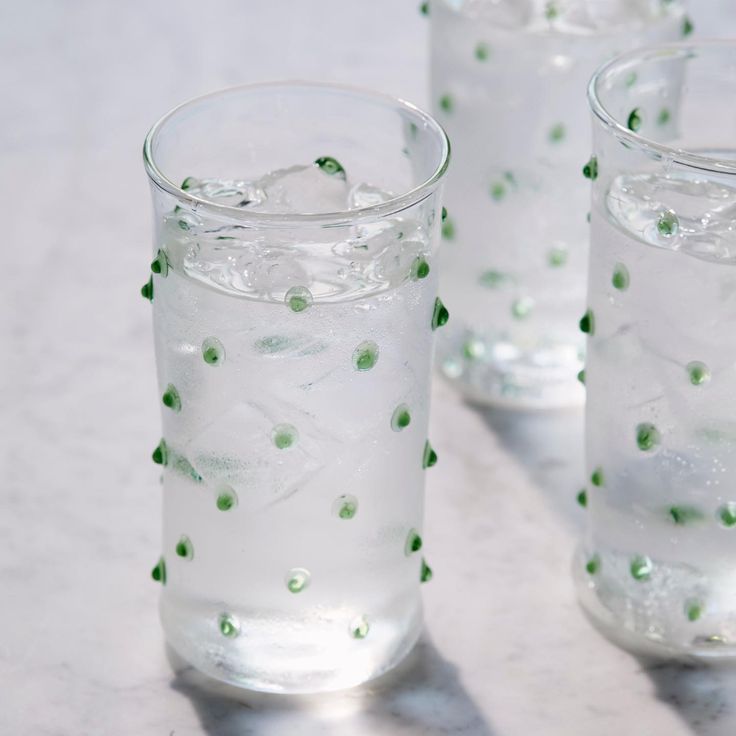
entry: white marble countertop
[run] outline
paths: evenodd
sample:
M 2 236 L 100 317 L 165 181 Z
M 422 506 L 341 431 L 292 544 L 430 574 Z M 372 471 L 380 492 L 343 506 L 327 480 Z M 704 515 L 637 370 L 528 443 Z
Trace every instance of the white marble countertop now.
M 396 672 L 363 688 L 322 697 L 282 697 L 240 692 L 205 680 L 165 651 L 149 571 L 159 552 L 159 497 L 156 468 L 147 460 L 159 433 L 149 307 L 139 296 L 149 257 L 151 207 L 140 152 L 144 133 L 156 117 L 183 99 L 234 83 L 291 77 L 332 80 L 372 87 L 425 103 L 426 25 L 413 0 L 327 0 L 102 2 L 37 0 L 0 6 L 0 155 L 4 246 L 0 293 L 2 312 L 0 552 L 0 733 L 30 735 L 240 736 L 424 734 L 606 736 L 629 734 L 731 736 L 736 730 L 736 674 L 728 669 L 699 670 L 640 661 L 608 644 L 587 622 L 576 605 L 568 569 L 582 513 L 574 501 L 581 474 L 579 414 L 517 415 L 465 407 L 444 384 L 436 385 L 431 435 L 441 460 L 428 475 L 426 535 L 436 578 L 424 588 L 428 631 L 416 651 Z M 712 14 L 703 24 L 719 28 Z

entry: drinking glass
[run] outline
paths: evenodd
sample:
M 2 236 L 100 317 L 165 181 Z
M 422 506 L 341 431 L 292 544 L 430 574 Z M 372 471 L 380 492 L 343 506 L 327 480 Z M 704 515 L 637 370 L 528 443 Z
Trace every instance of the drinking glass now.
M 453 308 L 453 323 L 438 341 L 438 360 L 442 373 L 473 401 L 517 408 L 552 408 L 582 404 L 585 391 L 577 378 L 584 360 L 584 343 L 576 324 L 584 305 L 589 233 L 588 185 L 581 171 L 591 148 L 584 94 L 593 70 L 613 55 L 645 43 L 672 41 L 693 29 L 679 0 L 567 0 L 563 2 L 532 2 L 528 0 L 435 0 L 431 3 L 432 97 L 435 113 L 447 130 L 453 145 L 453 167 L 448 176 L 446 203 L 449 215 L 442 231 L 447 242 L 442 255 L 442 288 Z M 634 76 L 624 81 L 635 88 Z
M 437 293 L 437 250 L 441 217 L 441 187 L 450 152 L 445 133 L 433 119 L 410 104 L 377 94 L 317 84 L 285 83 L 234 88 L 187 102 L 161 118 L 146 137 L 144 155 L 153 195 L 155 226 L 151 277 L 141 292 L 152 301 L 163 436 L 152 457 L 163 468 L 163 549 L 152 576 L 161 583 L 160 612 L 167 640 L 182 657 L 210 676 L 249 688 L 287 693 L 345 688 L 376 676 L 398 662 L 413 647 L 422 626 L 420 583 L 431 577 L 422 542 L 424 472 L 437 458 L 427 438 L 431 360 L 435 332 L 449 316 Z
M 587 507 L 587 533 L 574 563 L 579 592 L 584 607 L 602 629 L 623 645 L 672 657 L 733 657 L 736 652 L 736 427 L 734 393 L 736 373 L 736 43 L 720 42 L 651 47 L 621 56 L 600 69 L 589 86 L 589 101 L 593 114 L 593 154 L 588 164 L 592 181 L 592 237 L 587 310 L 580 324 L 588 335 L 587 365 L 586 452 L 590 484 L 579 498 Z

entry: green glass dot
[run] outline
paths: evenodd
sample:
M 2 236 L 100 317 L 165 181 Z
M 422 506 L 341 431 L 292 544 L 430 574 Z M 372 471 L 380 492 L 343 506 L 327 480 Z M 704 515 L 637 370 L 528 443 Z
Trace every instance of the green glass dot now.
M 218 619 L 218 627 L 221 634 L 227 638 L 234 638 L 238 636 L 240 632 L 240 624 L 237 618 L 231 614 L 227 613 L 221 613 Z
M 313 296 L 311 292 L 308 288 L 301 286 L 293 286 L 285 293 L 285 303 L 293 312 L 297 313 L 302 312 L 312 305 L 313 301 Z
M 593 575 L 597 574 L 600 569 L 601 565 L 600 555 L 595 554 L 587 561 L 585 567 L 588 574 Z
M 235 508 L 238 503 L 237 495 L 234 490 L 229 488 L 220 490 L 216 499 L 216 506 L 219 511 L 229 511 Z
M 274 445 L 279 449 L 286 449 L 292 447 L 298 441 L 299 435 L 297 429 L 291 424 L 284 423 L 275 426 L 272 431 L 271 436 Z
M 550 143 L 558 143 L 562 141 L 565 137 L 566 132 L 563 123 L 555 123 L 549 131 L 548 136 Z
M 421 562 L 420 577 L 420 583 L 424 583 L 428 582 L 432 579 L 433 575 L 433 571 L 426 562 L 426 561 L 423 557 Z
M 162 556 L 154 567 L 151 572 L 151 576 L 154 581 L 159 582 L 165 586 L 167 578 L 166 573 L 166 565 L 164 557 Z
M 669 507 L 668 514 L 674 523 L 681 526 L 690 524 L 696 522 L 701 521 L 704 517 L 701 511 L 696 507 L 685 505 L 677 505 Z
M 439 327 L 444 326 L 449 321 L 449 312 L 438 296 L 435 300 L 431 322 L 431 329 L 435 330 Z
M 589 223 L 591 222 L 591 214 L 589 211 L 586 215 L 586 222 Z
M 153 301 L 154 293 L 153 278 L 151 276 L 146 284 L 141 287 L 140 292 L 142 296 L 152 302 Z
M 692 33 L 694 29 L 694 24 L 687 15 L 683 20 L 681 31 L 683 37 L 686 37 Z
M 168 450 L 167 445 L 164 439 L 161 439 L 160 443 L 154 450 L 152 454 L 152 458 L 155 463 L 164 466 L 168 465 Z
M 288 572 L 286 578 L 286 585 L 289 591 L 296 594 L 307 588 L 310 582 L 310 575 L 309 571 L 303 568 L 294 568 Z
M 701 618 L 704 607 L 701 601 L 690 599 L 692 600 L 687 601 L 684 608 L 685 614 L 689 622 L 694 622 Z
M 344 180 L 346 179 L 346 171 L 337 159 L 327 156 L 318 158 L 313 162 L 320 170 L 329 175 Z
M 332 509 L 334 514 L 340 519 L 347 520 L 354 518 L 358 510 L 358 499 L 354 496 L 349 494 L 345 494 L 338 497 L 333 503 Z
M 162 396 L 162 401 L 165 406 L 175 412 L 180 412 L 182 406 L 180 396 L 176 388 L 173 384 L 168 384 L 166 389 Z
M 474 53 L 475 57 L 478 61 L 486 61 L 490 54 L 490 48 L 488 44 L 481 41 L 476 44 Z
M 638 132 L 641 128 L 642 122 L 641 112 L 639 108 L 634 108 L 630 113 L 627 120 L 627 126 L 630 130 L 634 132 Z
M 629 88 L 633 87 L 637 80 L 637 73 L 633 71 L 626 76 L 625 82 L 625 86 Z
M 399 432 L 409 426 L 411 419 L 409 407 L 405 404 L 400 404 L 394 409 L 391 419 L 391 427 L 394 432 Z
M 489 270 L 482 273 L 479 278 L 479 283 L 484 286 L 490 289 L 494 289 L 498 288 L 509 281 L 509 277 L 501 272 L 493 270 Z
M 732 502 L 725 503 L 718 509 L 717 516 L 722 526 L 726 528 L 732 528 L 736 526 L 736 503 Z
M 667 124 L 671 118 L 671 114 L 668 108 L 662 108 L 659 113 L 657 119 L 657 123 L 659 126 L 663 126 Z
M 527 318 L 533 310 L 536 302 L 530 297 L 522 297 L 513 301 L 511 305 L 511 314 L 515 319 L 520 320 Z
M 426 16 L 430 15 L 429 14 L 429 3 L 430 2 L 426 1 L 420 4 L 419 9 L 420 13 Z
M 441 233 L 442 237 L 448 240 L 453 240 L 455 236 L 455 226 L 453 220 L 449 218 L 441 224 Z
M 491 185 L 490 190 L 490 195 L 494 201 L 501 201 L 504 197 L 506 193 L 506 188 L 504 184 L 500 182 L 496 182 Z
M 422 540 L 420 534 L 414 529 L 412 529 L 408 532 L 405 544 L 405 554 L 409 556 L 421 550 L 422 546 Z
M 430 267 L 424 256 L 418 256 L 413 260 L 410 272 L 410 278 L 413 280 L 417 280 L 426 278 L 430 271 Z
M 592 181 L 596 180 L 598 176 L 598 161 L 596 156 L 592 156 L 589 160 L 583 167 L 582 171 L 584 176 Z
M 604 484 L 604 475 L 602 467 L 596 467 L 591 475 L 591 482 L 594 486 L 598 487 L 602 487 Z
M 691 384 L 695 386 L 700 386 L 710 381 L 711 377 L 710 369 L 708 367 L 705 363 L 698 361 L 693 361 L 687 364 L 686 368 Z
M 557 268 L 565 265 L 568 259 L 568 252 L 565 248 L 555 247 L 548 250 L 548 263 L 550 267 Z
M 150 266 L 151 270 L 154 274 L 158 274 L 165 278 L 168 274 L 168 261 L 165 252 L 160 248 Z
M 477 360 L 485 355 L 486 350 L 486 346 L 484 342 L 476 338 L 471 338 L 464 342 L 462 349 L 462 353 L 465 358 L 470 361 Z
M 448 216 L 448 212 L 446 208 L 446 207 L 443 206 L 441 210 L 441 222 L 445 222 Z
M 630 573 L 633 578 L 638 581 L 647 581 L 651 576 L 653 565 L 649 557 L 640 555 L 635 555 L 630 562 Z
M 372 341 L 364 341 L 355 348 L 352 356 L 352 360 L 354 368 L 359 371 L 367 371 L 373 368 L 377 363 L 379 356 L 379 349 L 377 344 Z
M 369 624 L 367 620 L 364 616 L 358 616 L 352 620 L 349 627 L 350 635 L 355 639 L 362 640 L 369 634 Z
M 208 337 L 203 342 L 201 348 L 204 362 L 212 366 L 218 366 L 225 360 L 225 350 L 223 344 L 216 337 Z
M 588 309 L 579 322 L 579 326 L 581 331 L 592 336 L 595 334 L 595 319 L 593 311 L 590 309 Z
M 422 467 L 425 469 L 432 467 L 436 464 L 438 458 L 436 453 L 431 446 L 430 442 L 427 440 L 424 446 Z
M 194 549 L 190 539 L 186 535 L 182 535 L 176 545 L 175 550 L 177 556 L 188 560 L 192 560 L 194 556 Z
M 577 502 L 581 507 L 586 508 L 588 503 L 587 492 L 584 488 L 577 495 Z
M 636 426 L 636 442 L 639 449 L 643 451 L 650 451 L 660 444 L 661 438 L 659 431 L 653 424 L 644 422 Z
M 444 94 L 446 95 L 441 96 L 439 100 L 439 105 L 442 110 L 447 113 L 451 112 L 453 108 L 453 102 L 452 97 L 448 94 Z
M 612 277 L 612 284 L 617 290 L 624 291 L 629 288 L 630 279 L 627 267 L 622 263 L 616 263 L 614 269 Z
M 559 15 L 559 10 L 555 2 L 547 2 L 545 5 L 545 11 L 544 9 L 545 18 L 550 21 L 555 20 Z
M 190 224 L 185 220 L 183 219 L 179 219 L 177 223 L 180 229 L 184 230 L 185 231 L 189 231 L 191 228 Z
M 676 236 L 679 230 L 679 219 L 673 210 L 665 210 L 660 213 L 657 222 L 657 231 L 662 237 L 669 238 Z
M 581 384 L 585 385 L 586 379 L 586 372 L 584 369 L 579 371 L 577 375 L 577 379 Z

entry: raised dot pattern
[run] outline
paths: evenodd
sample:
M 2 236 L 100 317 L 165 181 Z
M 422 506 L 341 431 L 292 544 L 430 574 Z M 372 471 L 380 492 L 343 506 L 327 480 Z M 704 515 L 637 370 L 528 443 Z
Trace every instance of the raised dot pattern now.
M 338 497 L 333 504 L 333 512 L 339 519 L 346 520 L 352 519 L 357 515 L 359 505 L 358 500 L 354 495 L 349 494 L 345 494 Z
M 285 303 L 294 313 L 300 313 L 308 309 L 313 303 L 313 297 L 311 292 L 308 288 L 301 286 L 294 286 L 287 291 L 285 295 Z
M 165 468 L 169 466 L 176 472 L 183 473 L 199 483 L 202 479 L 186 458 L 172 452 L 163 438 L 152 454 L 153 461 Z M 375 366 L 379 356 L 379 347 L 374 341 L 365 341 L 356 348 L 352 356 L 354 369 L 367 372 Z M 225 347 L 217 337 L 209 336 L 203 340 L 201 347 L 202 361 L 209 366 L 220 366 L 225 359 Z M 312 294 L 306 287 L 296 286 L 288 291 L 284 300 L 292 312 L 299 313 L 313 304 Z M 272 441 L 277 450 L 286 450 L 298 441 L 298 432 L 292 424 L 281 424 L 273 428 Z M 310 584 L 311 574 L 304 568 L 293 568 L 286 575 L 286 589 L 294 594 L 303 592 Z M 346 493 L 334 501 L 333 511 L 340 520 L 354 519 L 358 510 L 358 499 Z M 218 629 L 224 638 L 233 638 L 240 635 L 240 623 L 232 613 L 222 613 L 217 618 Z M 223 513 L 237 508 L 238 496 L 232 488 L 221 488 L 215 495 L 215 507 Z M 408 405 L 400 404 L 395 408 L 391 417 L 391 429 L 398 433 L 404 430 L 411 424 L 411 411 Z M 161 397 L 164 406 L 178 413 L 182 408 L 182 398 L 176 386 L 170 382 Z M 182 534 L 174 546 L 175 556 L 185 561 L 194 560 L 194 546 L 188 535 Z M 424 279 L 430 274 L 430 265 L 424 256 L 417 256 L 411 265 L 412 280 Z M 432 330 L 445 324 L 450 314 L 438 298 L 434 306 L 431 323 Z M 159 250 L 151 266 L 152 273 L 164 277 L 168 275 L 169 264 L 164 250 Z M 364 616 L 359 616 L 350 623 L 350 634 L 357 639 L 365 638 L 370 626 Z M 328 175 L 339 175 L 344 172 L 338 162 L 325 157 L 314 162 Z M 422 548 L 422 539 L 414 529 L 407 536 L 405 554 L 412 555 Z M 162 556 L 151 573 L 153 579 L 165 585 L 167 576 L 166 562 Z M 424 451 L 423 467 L 432 467 L 438 457 L 427 441 Z M 421 559 L 420 582 L 427 582 L 432 576 L 431 568 Z M 152 277 L 142 291 L 143 296 L 152 300 L 153 295 Z M 443 226 L 452 225 L 443 207 Z M 186 189 L 193 180 L 190 176 L 181 186 Z
M 212 366 L 219 366 L 225 361 L 225 350 L 221 341 L 215 337 L 207 337 L 202 344 L 202 355 L 205 363 Z
M 239 636 L 241 627 L 239 621 L 234 615 L 227 613 L 222 613 L 218 619 L 218 628 L 222 636 L 231 639 Z
M 275 426 L 272 431 L 272 441 L 276 448 L 280 450 L 285 450 L 296 444 L 299 438 L 298 430 L 292 424 L 284 423 Z
M 192 543 L 188 536 L 182 535 L 176 545 L 175 549 L 177 556 L 188 560 L 192 560 L 194 556 L 194 548 Z
M 287 573 L 286 585 L 289 591 L 295 594 L 300 593 L 306 589 L 309 585 L 311 576 L 308 570 L 301 568 L 294 568 Z
M 365 341 L 357 346 L 352 357 L 354 368 L 358 371 L 362 372 L 371 370 L 377 364 L 379 357 L 379 349 L 377 344 L 372 341 Z

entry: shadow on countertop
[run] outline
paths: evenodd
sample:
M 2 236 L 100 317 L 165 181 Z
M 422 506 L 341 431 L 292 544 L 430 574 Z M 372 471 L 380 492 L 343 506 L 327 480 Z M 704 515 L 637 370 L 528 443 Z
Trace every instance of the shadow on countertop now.
M 359 734 L 388 734 L 392 736 L 462 734 L 469 736 L 495 736 L 458 678 L 455 666 L 443 658 L 425 634 L 406 659 L 392 671 L 371 682 L 353 689 L 316 696 L 304 695 L 283 695 L 253 692 L 215 681 L 199 673 L 167 646 L 166 654 L 175 675 L 171 683 L 173 689 L 189 698 L 197 713 L 203 732 L 209 736 L 281 736 L 290 732 L 302 736 L 351 736 Z
M 585 486 L 584 451 L 584 419 L 582 410 L 538 411 L 517 411 L 475 406 L 476 410 L 503 445 L 527 471 L 532 481 L 546 496 L 550 506 L 571 530 L 580 530 L 585 517 L 575 500 L 576 492 Z M 736 736 L 736 668 L 725 663 L 706 666 L 637 657 L 643 673 L 651 679 L 656 688 L 655 697 L 673 709 L 695 736 Z
M 736 712 L 732 705 L 736 692 L 736 669 L 724 663 L 711 666 L 692 665 L 639 658 L 643 672 L 651 678 L 657 688 L 656 695 L 658 699 L 672 707 L 697 736 L 733 736 L 736 732 Z
M 558 410 L 519 411 L 507 409 L 483 407 L 471 405 L 497 437 L 506 450 L 510 452 L 524 468 L 535 485 L 543 492 L 551 507 L 562 519 L 567 527 L 576 530 L 581 529 L 584 517 L 576 500 L 577 493 L 586 486 L 584 458 L 584 418 L 582 408 Z

